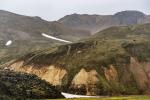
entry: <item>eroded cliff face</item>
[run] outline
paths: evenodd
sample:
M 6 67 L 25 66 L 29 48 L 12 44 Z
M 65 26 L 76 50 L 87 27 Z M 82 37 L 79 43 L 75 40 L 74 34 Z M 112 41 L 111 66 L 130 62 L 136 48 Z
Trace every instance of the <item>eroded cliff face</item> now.
M 145 63 L 140 63 L 135 59 L 132 57 L 131 56 L 130 66 L 129 70 L 131 71 L 136 82 L 138 86 L 142 91 L 149 92 L 150 88 L 150 80 L 149 76 L 150 72 L 149 73 L 150 67 L 150 63 L 148 62 L 149 63 L 143 62 Z
M 111 65 L 107 68 L 104 67 L 104 74 L 107 81 L 118 81 L 118 73 L 114 66 L 112 65 Z
M 45 80 L 51 84 L 55 86 L 61 86 L 63 83 L 62 82 L 64 78 L 67 78 L 67 71 L 63 68 L 56 66 L 52 65 L 46 66 L 41 66 L 29 65 L 23 66 L 24 62 L 23 61 L 19 61 L 15 63 L 10 66 L 10 70 L 13 70 L 19 72 L 24 72 L 34 74 Z
M 98 83 L 99 82 L 98 75 L 97 71 L 95 70 L 86 71 L 83 67 L 80 71 L 80 72 L 77 73 L 74 77 L 71 84 L 70 88 L 77 90 L 81 90 L 79 91 L 75 91 L 76 94 L 81 94 L 79 93 L 82 89 L 82 92 L 84 90 L 86 95 L 95 95 L 94 91 L 96 90 L 96 86 Z
M 88 70 L 82 68 L 73 76 L 71 81 L 69 81 L 68 77 L 70 77 L 70 72 L 64 67 L 53 65 L 45 65 L 41 66 L 29 65 L 25 65 L 24 67 L 24 61 L 19 61 L 14 63 L 10 65 L 9 69 L 16 71 L 29 73 L 34 74 L 45 80 L 51 84 L 55 86 L 57 86 L 61 87 L 65 86 L 68 88 L 69 92 L 77 94 L 96 95 L 101 95 L 112 94 L 110 95 L 117 94 L 140 94 L 141 92 L 145 94 L 149 94 L 150 92 L 150 62 L 140 62 L 134 58 L 132 56 L 130 59 L 130 64 L 128 64 L 119 69 L 118 67 L 111 64 L 107 67 L 105 67 L 99 66 L 101 70 L 97 70 L 93 68 L 94 69 Z M 127 93 L 127 91 L 129 91 L 132 93 Z M 132 92 L 133 88 L 135 91 Z

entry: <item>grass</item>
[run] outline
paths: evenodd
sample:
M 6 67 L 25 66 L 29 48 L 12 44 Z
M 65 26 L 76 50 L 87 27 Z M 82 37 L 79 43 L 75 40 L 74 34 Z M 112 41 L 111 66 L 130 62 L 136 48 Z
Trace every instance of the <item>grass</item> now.
M 123 96 L 121 97 L 111 97 L 97 98 L 83 98 L 75 99 L 77 98 L 73 99 L 56 99 L 59 100 L 150 100 L 150 96 Z M 53 99 L 44 99 L 47 100 L 55 100 Z

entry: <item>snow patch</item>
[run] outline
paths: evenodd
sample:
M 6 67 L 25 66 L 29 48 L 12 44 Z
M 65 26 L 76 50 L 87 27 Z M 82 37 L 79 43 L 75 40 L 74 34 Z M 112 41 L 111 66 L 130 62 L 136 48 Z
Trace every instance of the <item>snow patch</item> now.
M 41 34 L 41 35 L 47 38 L 48 38 L 62 42 L 68 43 L 72 43 L 73 42 L 69 41 L 58 38 L 48 35 L 44 33 Z
M 62 95 L 66 98 L 99 98 L 99 96 L 92 96 L 80 95 L 76 95 L 67 93 L 61 92 Z
M 12 44 L 12 41 L 10 40 L 6 42 L 5 46 L 8 46 Z

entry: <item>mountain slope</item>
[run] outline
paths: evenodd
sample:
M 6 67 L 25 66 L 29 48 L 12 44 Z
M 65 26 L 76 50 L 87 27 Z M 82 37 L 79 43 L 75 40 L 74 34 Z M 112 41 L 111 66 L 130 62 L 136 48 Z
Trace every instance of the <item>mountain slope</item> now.
M 149 16 L 144 14 L 144 13 L 137 11 L 121 11 L 123 12 L 119 12 L 113 15 L 92 15 L 82 14 L 84 15 L 76 14 L 68 15 L 60 19 L 59 22 L 62 23 L 67 26 L 72 28 L 79 29 L 83 29 L 91 31 L 93 33 L 95 33 L 101 30 L 108 28 L 112 26 L 118 26 L 127 25 L 142 24 L 150 22 L 150 18 Z
M 92 37 L 78 43 L 69 44 L 51 48 L 47 50 L 43 50 L 30 53 L 8 64 L 8 68 L 12 70 L 17 71 L 25 72 L 35 74 L 57 87 L 65 92 L 68 92 L 77 94 L 96 95 L 117 95 L 124 94 L 128 95 L 135 94 L 135 95 L 140 94 L 150 94 L 150 88 L 149 86 L 150 82 L 150 24 L 143 25 L 126 26 L 118 27 L 112 27 L 102 31 L 96 34 Z

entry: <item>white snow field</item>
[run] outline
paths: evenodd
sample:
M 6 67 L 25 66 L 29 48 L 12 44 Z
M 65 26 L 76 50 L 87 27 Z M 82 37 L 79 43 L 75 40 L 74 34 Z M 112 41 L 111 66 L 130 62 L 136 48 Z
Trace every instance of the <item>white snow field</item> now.
M 62 95 L 66 98 L 99 98 L 101 96 L 90 96 L 80 95 L 76 95 L 67 93 L 61 92 Z
M 48 38 L 62 42 L 68 43 L 72 43 L 73 42 L 69 41 L 58 38 L 48 35 L 44 33 L 41 34 L 41 35 L 47 38 Z
M 5 46 L 8 46 L 12 44 L 12 40 L 10 40 L 6 42 Z

